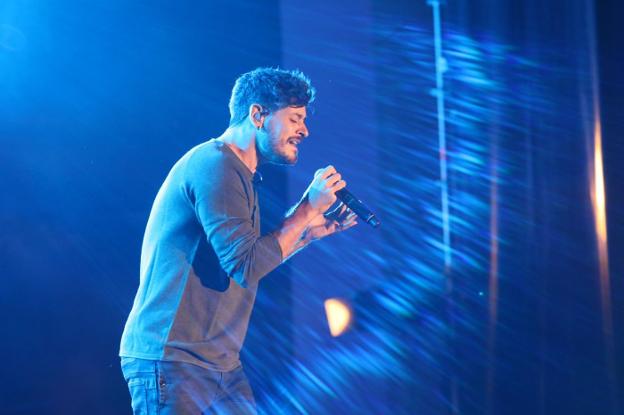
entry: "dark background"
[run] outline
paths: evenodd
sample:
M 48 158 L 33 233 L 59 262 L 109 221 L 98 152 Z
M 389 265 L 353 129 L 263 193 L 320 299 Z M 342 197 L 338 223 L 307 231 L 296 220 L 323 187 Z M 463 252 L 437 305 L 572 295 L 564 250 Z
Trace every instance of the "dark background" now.
M 1 354 L 0 413 L 130 413 L 129 396 L 118 366 L 118 342 L 137 287 L 141 238 L 154 195 L 172 164 L 192 146 L 221 133 L 228 123 L 227 102 L 235 77 L 260 65 L 302 69 L 318 88 L 318 100 L 309 121 L 311 135 L 295 168 L 266 167 L 262 195 L 263 225 L 268 230 L 276 226 L 282 213 L 301 196 L 316 169 L 331 163 L 341 169 L 352 190 L 375 210 L 384 224 L 378 232 L 362 225 L 309 247 L 263 281 L 242 358 L 262 413 L 315 413 L 616 414 L 624 409 L 624 262 L 620 254 L 624 235 L 622 192 L 624 61 L 620 26 L 624 7 L 617 1 L 448 1 L 441 6 L 444 53 L 449 67 L 445 74 L 452 266 L 445 269 L 442 257 L 439 168 L 431 9 L 425 2 L 329 1 L 315 2 L 194 1 L 183 5 L 169 1 L 53 2 L 6 0 L 0 4 L 0 262 Z M 599 98 L 606 180 L 612 334 L 605 334 L 589 183 L 593 153 L 594 91 Z M 354 307 L 355 324 L 344 336 L 332 339 L 327 330 L 322 301 L 330 297 L 343 297 Z

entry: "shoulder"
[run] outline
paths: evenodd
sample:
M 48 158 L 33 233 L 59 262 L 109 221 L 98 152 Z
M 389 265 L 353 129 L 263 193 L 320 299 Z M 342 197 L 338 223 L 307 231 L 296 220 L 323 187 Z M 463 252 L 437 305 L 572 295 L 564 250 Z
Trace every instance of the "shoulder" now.
M 205 167 L 225 165 L 228 161 L 221 143 L 214 140 L 209 140 L 193 147 L 177 162 L 184 166 L 198 166 L 200 165 Z
M 189 179 L 200 178 L 214 178 L 228 176 L 235 173 L 237 166 L 224 148 L 224 144 L 215 140 L 210 140 L 196 146 L 191 149 L 176 163 L 176 167 L 182 175 Z
M 175 164 L 179 175 L 183 177 L 182 181 L 191 188 L 198 187 L 212 187 L 221 188 L 222 186 L 229 187 L 244 187 L 245 179 L 245 173 L 241 168 L 240 163 L 234 158 L 236 157 L 230 150 L 226 148 L 224 143 L 216 140 L 209 140 L 194 147 L 190 150 Z

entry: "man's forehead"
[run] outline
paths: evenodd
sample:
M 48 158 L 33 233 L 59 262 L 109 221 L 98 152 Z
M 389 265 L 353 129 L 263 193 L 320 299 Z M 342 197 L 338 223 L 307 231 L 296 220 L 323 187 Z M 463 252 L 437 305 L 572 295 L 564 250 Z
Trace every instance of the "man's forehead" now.
M 307 113 L 307 110 L 305 106 L 298 107 L 290 106 L 283 109 L 290 115 L 292 115 L 296 116 L 301 119 L 306 117 Z

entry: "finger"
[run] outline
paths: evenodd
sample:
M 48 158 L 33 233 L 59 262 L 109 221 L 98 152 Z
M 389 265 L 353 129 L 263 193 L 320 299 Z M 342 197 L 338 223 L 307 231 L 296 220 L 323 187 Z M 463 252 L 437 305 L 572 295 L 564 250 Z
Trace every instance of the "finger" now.
M 332 232 L 340 231 L 340 230 L 342 227 L 341 223 L 337 221 L 333 221 L 331 225 L 331 228 Z
M 353 213 L 348 207 L 344 206 L 344 208 L 343 208 L 338 216 L 338 220 L 341 222 L 343 222 L 354 216 Z
M 321 178 L 324 179 L 330 176 L 331 175 L 336 173 L 336 169 L 331 165 L 330 165 L 323 169 L 322 168 Z
M 343 221 L 352 221 L 356 219 L 357 217 L 358 216 L 354 213 L 353 212 L 349 213 Z
M 354 217 L 350 217 L 352 218 L 349 218 L 340 222 L 342 227 L 343 227 L 347 226 L 356 221 L 356 218 Z
M 359 223 L 356 221 L 352 222 L 351 224 L 344 228 L 342 229 L 344 230 L 348 229 L 357 225 Z
M 325 188 L 329 188 L 333 186 L 342 179 L 341 175 L 338 173 L 336 173 L 330 176 L 326 179 Z
M 359 223 L 356 221 L 354 221 L 350 223 L 343 223 L 342 226 L 338 227 L 338 232 L 341 232 L 346 230 L 352 227 L 357 225 Z
M 347 183 L 346 181 L 342 180 L 339 181 L 329 188 L 333 193 L 346 187 Z
M 344 202 L 340 202 L 339 205 L 330 212 L 325 214 L 325 216 L 335 220 L 342 221 L 340 219 L 344 214 L 347 209 L 348 209 Z

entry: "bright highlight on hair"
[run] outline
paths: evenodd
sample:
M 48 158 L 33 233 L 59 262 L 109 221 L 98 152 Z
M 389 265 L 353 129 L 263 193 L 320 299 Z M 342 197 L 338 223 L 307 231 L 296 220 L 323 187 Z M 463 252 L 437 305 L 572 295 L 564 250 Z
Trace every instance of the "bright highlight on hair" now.
M 329 328 L 332 336 L 335 337 L 342 335 L 349 327 L 352 321 L 352 312 L 348 303 L 343 300 L 335 298 L 332 298 L 325 300 L 324 305 Z

